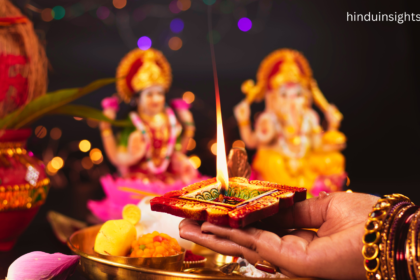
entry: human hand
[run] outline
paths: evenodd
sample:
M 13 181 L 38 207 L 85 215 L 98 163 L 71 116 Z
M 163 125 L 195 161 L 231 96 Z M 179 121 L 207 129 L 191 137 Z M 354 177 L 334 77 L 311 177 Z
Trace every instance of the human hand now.
M 238 122 L 248 121 L 250 118 L 250 116 L 251 112 L 249 103 L 245 100 L 244 100 L 234 107 L 234 115 Z
M 317 277 L 331 279 L 366 279 L 361 250 L 363 246 L 362 238 L 367 217 L 378 198 L 367 194 L 351 193 L 336 193 L 328 194 L 322 191 L 319 197 L 313 198 L 300 202 L 289 208 L 283 209 L 277 214 L 264 220 L 256 226 L 262 229 L 253 228 L 237 229 L 217 226 L 206 222 L 200 226 L 198 222 L 186 219 L 180 223 L 180 236 L 225 255 L 239 256 L 254 264 L 260 260 L 265 260 L 278 267 L 282 273 L 290 277 Z M 318 228 L 318 232 L 302 228 Z M 284 230 L 295 229 L 284 235 Z

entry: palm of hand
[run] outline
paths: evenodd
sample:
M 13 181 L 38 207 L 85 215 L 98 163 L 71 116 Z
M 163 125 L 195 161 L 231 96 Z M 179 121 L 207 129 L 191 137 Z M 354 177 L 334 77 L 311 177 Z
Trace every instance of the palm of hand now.
M 252 263 L 262 259 L 267 261 L 279 267 L 282 273 L 288 276 L 309 276 L 333 279 L 365 279 L 362 253 L 362 237 L 367 216 L 378 197 L 361 194 L 336 193 L 331 195 L 324 194 L 318 197 L 297 204 L 292 208 L 281 211 L 276 215 L 265 220 L 257 226 L 261 229 L 251 228 L 242 230 L 219 227 L 205 222 L 200 229 L 197 223 L 186 219 L 180 226 L 180 232 L 181 236 L 224 254 L 243 256 Z M 298 228 L 318 228 L 318 232 L 303 229 L 291 230 Z M 203 234 L 202 231 L 212 233 L 213 235 Z M 288 228 L 288 233 L 283 235 Z

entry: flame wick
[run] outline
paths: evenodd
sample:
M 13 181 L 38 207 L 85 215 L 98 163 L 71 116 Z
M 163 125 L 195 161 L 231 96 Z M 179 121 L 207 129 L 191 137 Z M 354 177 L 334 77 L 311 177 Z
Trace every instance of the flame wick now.
M 211 17 L 211 4 L 208 7 L 208 20 L 209 38 L 211 54 L 213 74 L 214 78 L 215 93 L 216 97 L 216 105 L 217 127 L 217 174 L 216 179 L 221 183 L 221 187 L 220 193 L 225 194 L 226 189 L 228 185 L 228 179 L 229 181 L 228 173 L 226 157 L 226 150 L 225 146 L 223 128 L 220 97 L 219 89 L 217 72 L 215 54 L 213 40 Z

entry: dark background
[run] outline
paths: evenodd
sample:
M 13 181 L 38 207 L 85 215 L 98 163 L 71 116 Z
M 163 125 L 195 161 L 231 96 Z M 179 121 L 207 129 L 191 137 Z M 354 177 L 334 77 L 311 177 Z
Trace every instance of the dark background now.
M 243 97 L 240 88 L 242 81 L 255 77 L 258 66 L 264 57 L 275 49 L 287 47 L 302 51 L 309 61 L 320 88 L 329 102 L 335 104 L 344 115 L 341 129 L 348 138 L 348 146 L 344 152 L 347 162 L 346 169 L 351 180 L 350 188 L 354 191 L 381 195 L 394 192 L 404 193 L 418 203 L 419 145 L 419 51 L 418 39 L 420 22 L 347 22 L 347 13 L 420 13 L 419 1 L 322 1 L 300 0 L 250 1 L 218 0 L 212 7 L 213 27 L 222 37 L 215 47 L 227 148 L 240 136 L 231 110 Z M 119 61 L 127 52 L 136 47 L 137 38 L 148 35 L 153 41 L 153 47 L 162 51 L 172 65 L 174 81 L 167 98 L 181 97 L 184 91 L 192 91 L 197 96 L 192 108 L 197 128 L 196 136 L 197 146 L 190 154 L 197 154 L 202 160 L 201 172 L 210 176 L 215 176 L 215 157 L 208 148 L 208 142 L 216 136 L 215 97 L 208 39 L 207 7 L 202 0 L 192 0 L 192 8 L 174 15 L 168 8 L 170 1 L 140 1 L 128 0 L 127 6 L 121 10 L 114 9 L 111 0 L 92 1 L 68 0 L 35 0 L 28 3 L 41 9 L 62 5 L 67 11 L 76 5 L 92 6 L 76 18 L 69 13 L 62 19 L 44 23 L 37 12 L 25 9 L 45 43 L 51 66 L 49 77 L 49 91 L 70 87 L 81 87 L 96 79 L 114 76 Z M 49 129 L 60 126 L 64 134 L 57 144 L 47 137 L 40 139 L 32 137 L 28 146 L 41 158 L 48 148 L 55 154 L 64 153 L 69 157 L 62 171 L 52 179 L 53 186 L 46 203 L 12 252 L 0 255 L 0 278 L 5 272 L 8 264 L 23 253 L 36 250 L 70 253 L 54 237 L 45 218 L 46 212 L 51 209 L 84 221 L 87 215 L 86 199 L 103 197 L 98 179 L 101 174 L 115 170 L 107 161 L 89 171 L 83 170 L 78 162 L 85 155 L 73 147 L 76 140 L 89 139 L 94 147 L 102 148 L 98 130 L 88 126 L 85 121 L 77 121 L 70 117 L 49 117 L 39 120 L 33 127 L 42 125 Z M 168 26 L 173 18 L 181 18 L 185 24 L 184 30 L 178 35 L 183 41 L 183 47 L 177 51 L 170 50 L 167 41 L 174 35 Z M 116 89 L 111 85 L 76 101 L 100 109 L 101 99 L 114 93 Z M 249 32 L 241 32 L 236 25 L 237 19 L 247 15 L 255 24 Z M 100 5 L 109 7 L 112 15 L 105 21 L 98 19 L 95 12 Z M 140 21 L 132 14 L 139 8 L 148 15 Z M 252 105 L 253 113 L 263 110 L 264 104 Z M 223 7 L 233 7 L 231 13 L 221 13 Z M 15 1 L 18 6 L 23 7 L 29 2 Z

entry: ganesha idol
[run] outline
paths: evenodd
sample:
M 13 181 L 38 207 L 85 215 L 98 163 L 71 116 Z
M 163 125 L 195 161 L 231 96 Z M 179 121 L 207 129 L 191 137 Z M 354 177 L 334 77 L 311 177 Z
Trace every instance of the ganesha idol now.
M 109 160 L 118 170 L 118 175 L 107 175 L 101 178 L 101 182 L 106 195 L 105 199 L 101 201 L 88 201 L 88 207 L 92 213 L 102 220 L 117 219 L 121 218 L 121 210 L 126 204 L 131 203 L 137 204 L 143 197 L 161 195 L 169 191 L 178 190 L 185 186 L 204 179 L 194 167 L 185 154 L 190 139 L 194 136 L 195 128 L 192 115 L 189 110 L 188 104 L 181 99 L 172 100 L 170 107 L 165 104 L 165 94 L 169 90 L 172 80 L 171 68 L 167 60 L 160 51 L 151 48 L 147 50 L 136 49 L 130 52 L 121 60 L 116 74 L 117 94 L 125 103 L 130 103 L 133 108 L 128 117 L 131 125 L 127 127 L 116 137 L 112 131 L 110 123 L 104 121 L 100 125 L 101 133 L 104 149 Z M 111 119 L 115 119 L 119 106 L 119 100 L 116 96 L 103 99 L 102 104 L 104 115 Z
M 246 99 L 235 107 L 234 113 L 239 125 L 240 134 L 248 149 L 258 149 L 253 160 L 251 178 L 275 182 L 282 184 L 307 188 L 310 195 L 317 195 L 321 191 L 338 191 L 342 189 L 347 176 L 345 172 L 345 157 L 339 152 L 345 148 L 346 138 L 344 134 L 338 131 L 342 119 L 342 115 L 334 105 L 329 104 L 318 87 L 312 75 L 312 71 L 305 57 L 299 52 L 288 49 L 281 49 L 273 52 L 263 60 L 258 70 L 256 84 L 251 80 L 245 81 L 242 85 L 242 90 L 246 95 Z M 250 122 L 250 104 L 254 101 L 260 101 L 265 98 L 265 111 L 258 115 L 253 131 Z M 321 126 L 319 114 L 312 108 L 312 102 L 325 114 L 325 127 Z

